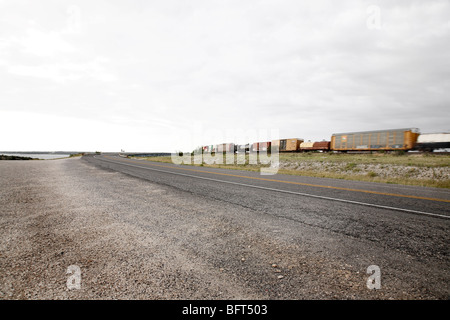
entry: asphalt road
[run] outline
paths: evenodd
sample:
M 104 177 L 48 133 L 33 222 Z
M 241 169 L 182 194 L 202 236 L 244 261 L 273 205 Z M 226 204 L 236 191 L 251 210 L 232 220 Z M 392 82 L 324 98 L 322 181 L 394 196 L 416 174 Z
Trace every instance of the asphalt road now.
M 284 175 L 263 176 L 254 172 L 196 167 L 127 159 L 114 155 L 88 155 L 81 160 L 103 169 L 123 173 L 140 179 L 195 200 L 194 204 L 189 202 L 177 209 L 181 215 L 198 214 L 199 207 L 205 210 L 203 205 L 207 204 L 211 210 L 207 219 L 226 219 L 233 223 L 206 238 L 211 242 L 199 242 L 202 232 L 212 233 L 206 226 L 192 224 L 195 219 L 185 223 L 191 225 L 186 234 L 175 236 L 181 246 L 214 266 L 227 265 L 221 270 L 244 276 L 249 287 L 264 287 L 266 272 L 262 272 L 257 262 L 251 264 L 247 261 L 263 254 L 284 267 L 283 272 L 271 282 L 290 278 L 282 291 L 277 291 L 277 297 L 286 298 L 378 298 L 449 299 L 449 263 L 450 191 L 443 189 L 428 188 Z M 381 289 L 369 290 L 365 284 L 368 277 L 367 268 L 372 265 L 379 266 L 381 275 Z M 141 220 L 130 219 L 125 220 L 131 224 L 146 224 Z M 240 261 L 230 261 L 230 255 L 242 257 Z M 253 241 L 251 235 L 257 235 L 265 241 Z M 239 234 L 239 238 L 230 237 L 229 232 Z M 279 266 L 274 263 L 273 272 L 279 271 Z M 178 242 L 171 235 L 170 242 Z M 298 288 L 299 282 L 303 288 L 301 292 Z M 270 246 L 270 253 L 265 251 Z M 173 223 L 181 223 L 175 219 Z

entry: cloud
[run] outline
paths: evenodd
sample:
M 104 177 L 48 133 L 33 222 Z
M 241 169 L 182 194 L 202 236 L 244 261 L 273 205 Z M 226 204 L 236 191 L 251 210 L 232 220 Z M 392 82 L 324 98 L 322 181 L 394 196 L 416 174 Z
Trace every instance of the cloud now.
M 11 65 L 6 68 L 8 72 L 15 75 L 24 76 L 47 79 L 60 83 L 63 83 L 67 81 L 74 81 L 94 79 L 95 81 L 109 82 L 117 80 L 117 76 L 110 72 L 109 73 L 105 67 L 105 62 L 100 58 L 95 58 L 94 60 L 86 62 L 74 63 L 66 61 L 36 65 Z
M 18 46 L 23 54 L 54 58 L 59 54 L 74 53 L 77 49 L 67 41 L 63 39 L 61 32 L 49 31 L 51 32 L 44 32 L 36 28 L 28 28 L 24 37 L 18 37 L 12 36 L 9 40 L 12 44 Z
M 450 77 L 447 65 L 450 30 L 448 1 L 341 1 L 338 5 L 331 1 L 179 1 L 173 0 L 161 2 L 131 1 L 126 5 L 117 1 L 77 2 L 59 1 L 50 5 L 27 2 L 27 7 L 9 4 L 8 15 L 0 14 L 0 83 L 3 93 L 0 97 L 0 104 L 4 110 L 29 112 L 99 121 L 115 125 L 155 126 L 159 131 L 152 134 L 176 148 L 181 136 L 196 123 L 224 132 L 228 129 L 280 128 L 280 135 L 316 140 L 328 139 L 333 132 L 417 126 L 423 131 L 448 130 Z M 143 148 L 151 148 L 146 139 L 141 139 Z M 192 146 L 202 142 L 196 139 Z
M 124 123 L 71 117 L 56 115 L 46 115 L 35 112 L 20 112 L 0 111 L 0 133 L 4 138 L 0 142 L 0 151 L 18 151 L 22 150 L 39 151 L 97 151 L 119 151 L 123 149 L 130 151 L 140 151 L 150 148 L 161 151 L 176 151 L 169 147 L 164 139 L 156 140 L 151 140 L 161 129 L 161 124 L 168 125 L 165 121 L 156 119 L 139 123 Z M 143 140 L 135 140 L 138 135 Z

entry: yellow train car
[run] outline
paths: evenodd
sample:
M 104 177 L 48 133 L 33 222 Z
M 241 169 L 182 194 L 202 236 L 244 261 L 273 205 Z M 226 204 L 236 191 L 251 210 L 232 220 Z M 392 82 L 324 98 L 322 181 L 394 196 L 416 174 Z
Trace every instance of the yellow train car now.
M 314 143 L 314 142 L 309 141 L 307 142 L 302 142 L 300 145 L 301 152 L 302 151 L 309 151 L 313 149 Z
M 413 149 L 420 134 L 418 128 L 406 128 L 402 129 L 382 130 L 373 131 L 356 132 L 333 134 L 331 140 L 330 149 L 336 151 L 380 151 L 384 150 L 388 151 L 397 150 L 409 150 Z

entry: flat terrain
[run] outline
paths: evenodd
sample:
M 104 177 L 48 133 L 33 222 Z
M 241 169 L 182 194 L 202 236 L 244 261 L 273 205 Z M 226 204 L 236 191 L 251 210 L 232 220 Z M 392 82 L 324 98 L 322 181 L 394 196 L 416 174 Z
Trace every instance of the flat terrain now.
M 390 153 L 356 154 L 307 152 L 303 153 L 279 153 L 279 172 L 285 174 L 362 181 L 377 182 L 394 184 L 413 185 L 431 187 L 450 188 L 450 155 L 446 154 L 430 153 L 406 153 L 402 152 Z M 265 166 L 258 159 L 258 164 L 250 164 L 249 155 L 246 155 L 244 164 L 238 164 L 238 157 L 234 155 L 234 161 L 230 163 L 224 156 L 220 164 L 216 163 L 207 164 L 203 162 L 202 166 L 217 168 L 221 168 L 256 171 Z M 172 163 L 170 156 L 154 157 L 140 158 L 152 161 Z M 193 156 L 191 163 L 194 164 Z
M 446 189 L 413 187 L 295 176 L 267 176 L 263 178 L 254 172 L 183 166 L 125 159 L 113 156 L 87 156 L 80 158 L 46 161 L 0 161 L 0 299 L 318 299 L 449 299 L 448 251 L 450 218 L 450 192 Z M 365 272 L 370 265 L 378 265 L 381 271 L 381 290 L 369 290 L 366 285 L 369 275 Z M 69 290 L 66 284 L 68 278 L 67 267 L 77 265 L 81 271 L 81 288 Z

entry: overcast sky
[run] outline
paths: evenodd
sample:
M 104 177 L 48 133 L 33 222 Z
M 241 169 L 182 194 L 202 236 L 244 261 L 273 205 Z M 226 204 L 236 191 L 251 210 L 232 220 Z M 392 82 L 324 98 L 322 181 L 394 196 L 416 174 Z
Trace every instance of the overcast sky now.
M 38 1 L 0 0 L 0 150 L 10 150 L 159 151 L 188 150 L 198 145 L 235 141 L 242 144 L 252 132 L 278 131 L 281 138 L 302 138 L 306 140 L 329 140 L 332 133 L 396 128 L 417 127 L 423 132 L 450 131 L 450 1 L 365 1 L 235 0 L 85 1 Z

